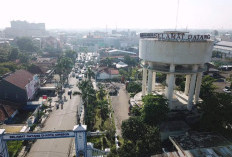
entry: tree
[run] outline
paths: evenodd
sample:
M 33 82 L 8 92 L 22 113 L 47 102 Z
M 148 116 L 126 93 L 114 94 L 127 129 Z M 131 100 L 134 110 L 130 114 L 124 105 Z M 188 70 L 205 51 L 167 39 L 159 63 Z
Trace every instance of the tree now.
M 141 118 L 139 117 L 130 117 L 130 118 L 122 122 L 121 129 L 122 127 L 122 137 L 126 140 L 131 140 L 133 142 L 137 142 L 135 141 L 140 140 L 144 137 L 143 136 L 146 132 L 145 125 Z
M 130 57 L 129 55 L 125 55 L 124 58 L 124 62 L 129 65 L 131 66 L 135 66 L 137 63 L 135 59 Z
M 29 60 L 29 56 L 28 55 L 24 53 L 20 53 L 19 55 L 19 59 L 21 63 L 27 64 Z
M 0 76 L 5 74 L 9 72 L 11 71 L 9 69 L 4 67 L 0 67 Z
M 101 117 L 103 120 L 104 122 L 108 117 L 109 110 L 108 106 L 108 102 L 105 100 L 100 100 L 99 102 L 98 100 L 98 105 L 100 109 L 100 113 Z
M 213 93 L 213 94 L 206 98 L 205 98 L 203 102 L 198 105 L 202 111 L 203 113 L 202 119 L 200 121 L 202 128 L 203 128 L 207 131 L 220 131 L 225 129 L 226 127 L 230 128 L 232 127 L 227 127 L 232 125 L 232 96 L 228 94 L 224 93 Z
M 65 53 L 65 57 L 66 57 L 70 58 L 74 63 L 76 56 L 76 52 L 71 50 L 66 50 Z
M 137 93 L 141 91 L 142 91 L 142 87 L 141 83 L 135 82 L 129 82 L 127 87 L 127 91 L 130 93 Z
M 22 37 L 20 38 L 16 38 L 16 43 L 18 47 L 20 50 L 20 51 L 25 52 L 35 52 L 37 50 L 35 45 L 33 43 L 32 39 L 28 37 Z
M 159 129 L 157 127 L 153 127 L 147 126 L 146 128 L 147 132 L 145 134 L 143 139 L 142 140 L 138 140 L 136 145 L 137 151 L 137 156 L 140 156 L 149 157 L 155 154 L 161 153 L 161 142 Z
M 13 61 L 17 59 L 19 54 L 19 49 L 15 47 L 12 47 L 9 54 L 8 59 L 12 61 Z
M 99 91 L 97 93 L 97 97 L 99 100 L 103 100 L 106 95 L 106 91 L 104 90 L 102 86 L 99 86 Z
M 142 112 L 140 107 L 136 105 L 134 106 L 133 106 L 131 110 L 131 114 L 134 116 L 141 116 L 141 112 Z
M 154 126 L 165 120 L 169 111 L 168 104 L 168 102 L 166 98 L 163 97 L 165 96 L 159 95 L 152 95 L 151 94 L 144 96 L 142 99 L 143 103 L 142 116 L 144 120 L 144 122 L 150 125 Z
M 0 47 L 0 63 L 7 62 L 8 60 L 9 48 Z
M 90 81 L 91 79 L 91 78 L 95 76 L 94 72 L 89 68 L 88 67 L 87 71 L 86 75 L 87 73 L 87 77 Z
M 121 148 L 118 150 L 118 153 L 120 157 L 134 157 L 138 156 L 136 154 L 136 148 L 134 143 L 130 141 L 125 141 Z
M 203 77 L 201 86 L 200 95 L 200 96 L 203 100 L 208 98 L 212 96 L 214 94 L 216 87 L 217 86 L 213 85 L 213 83 L 215 80 L 215 79 L 208 75 L 207 75 Z
M 73 65 L 73 62 L 70 58 L 63 56 L 62 57 L 58 59 L 58 62 L 56 66 L 56 72 L 59 74 L 61 83 L 63 84 L 66 78 L 69 78 L 67 77 L 71 70 Z
M 107 58 L 104 59 L 100 61 L 100 65 L 108 67 L 113 67 L 113 66 L 112 62 L 113 64 L 112 60 L 113 59 L 111 59 L 107 57 Z

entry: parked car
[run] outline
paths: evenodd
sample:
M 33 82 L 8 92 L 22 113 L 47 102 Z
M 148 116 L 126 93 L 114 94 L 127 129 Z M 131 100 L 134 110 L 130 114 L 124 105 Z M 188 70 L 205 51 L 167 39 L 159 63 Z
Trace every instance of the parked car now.
M 231 89 L 229 88 L 230 89 L 225 88 L 222 90 L 226 93 L 230 94 L 231 93 Z

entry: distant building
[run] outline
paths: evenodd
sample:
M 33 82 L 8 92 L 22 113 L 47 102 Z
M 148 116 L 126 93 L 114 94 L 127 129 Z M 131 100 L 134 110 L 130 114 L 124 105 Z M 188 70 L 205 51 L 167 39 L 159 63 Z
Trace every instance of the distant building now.
M 99 68 L 99 69 L 96 74 L 96 79 L 99 80 L 104 80 L 117 78 L 121 75 L 119 75 L 119 71 L 116 69 L 104 67 L 103 67 Z
M 26 21 L 11 21 L 11 27 L 5 29 L 4 32 L 5 32 L 5 36 L 9 38 L 10 37 L 19 37 L 26 36 L 30 37 L 39 36 L 44 36 L 46 35 L 45 24 L 46 23 L 29 23 Z
M 117 69 L 122 68 L 128 67 L 128 65 L 121 61 L 116 64 L 116 68 L 119 68 Z
M 16 72 L 9 74 L 1 79 L 0 82 L 0 99 L 4 100 L 21 104 L 26 104 L 28 100 L 32 100 L 37 92 L 39 88 L 40 84 L 40 82 L 37 76 L 38 75 L 34 75 L 29 72 L 25 70 L 17 70 Z
M 214 51 L 218 51 L 222 53 L 222 55 L 223 53 L 222 58 L 228 57 L 232 57 L 232 42 L 228 41 L 221 41 L 217 43 L 215 43 L 213 50 Z

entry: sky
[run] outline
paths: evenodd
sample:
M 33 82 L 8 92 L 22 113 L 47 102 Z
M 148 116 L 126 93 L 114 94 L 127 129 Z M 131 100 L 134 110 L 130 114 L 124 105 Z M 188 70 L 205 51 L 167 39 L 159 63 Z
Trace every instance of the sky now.
M 0 0 L 0 28 L 10 27 L 10 21 L 15 20 L 25 20 L 29 22 L 41 23 L 45 23 L 47 29 L 80 29 L 103 28 L 116 28 L 143 29 L 181 29 L 185 28 L 192 29 L 232 29 L 232 0 Z

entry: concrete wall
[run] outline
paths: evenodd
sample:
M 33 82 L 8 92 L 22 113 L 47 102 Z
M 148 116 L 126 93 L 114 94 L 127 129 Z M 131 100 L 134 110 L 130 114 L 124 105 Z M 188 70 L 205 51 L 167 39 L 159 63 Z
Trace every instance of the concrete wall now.
M 192 42 L 188 42 L 168 41 L 160 41 L 156 39 L 140 39 L 139 56 L 142 59 L 146 61 L 165 63 L 176 64 L 203 64 L 210 61 L 211 60 L 213 45 L 213 41 Z

